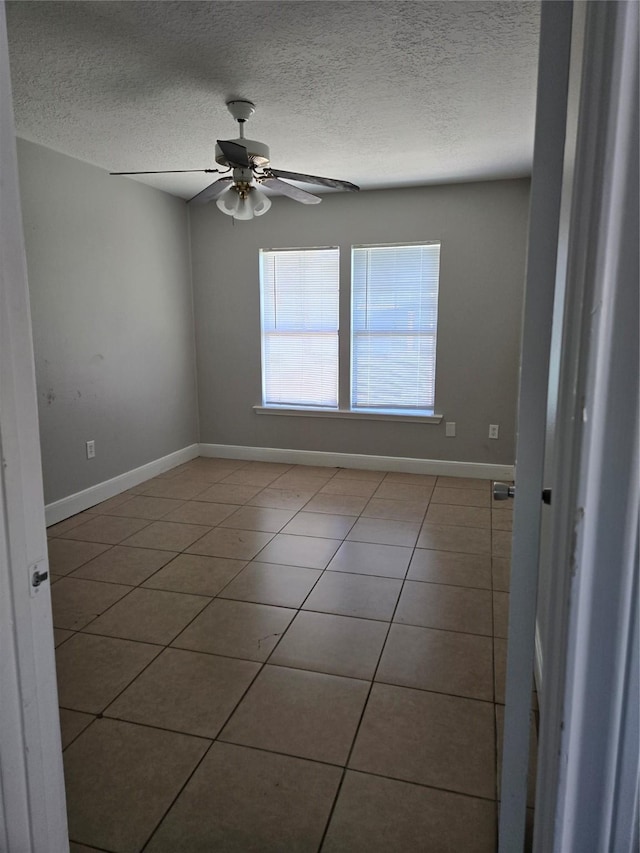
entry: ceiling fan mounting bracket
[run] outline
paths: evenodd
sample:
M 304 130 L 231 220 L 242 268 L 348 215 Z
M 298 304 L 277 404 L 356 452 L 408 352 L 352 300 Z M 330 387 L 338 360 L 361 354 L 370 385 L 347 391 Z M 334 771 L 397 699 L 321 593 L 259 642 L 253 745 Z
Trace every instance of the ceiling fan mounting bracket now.
M 231 100 L 226 103 L 227 108 L 235 120 L 239 122 L 245 122 L 252 116 L 255 111 L 255 104 L 247 100 Z

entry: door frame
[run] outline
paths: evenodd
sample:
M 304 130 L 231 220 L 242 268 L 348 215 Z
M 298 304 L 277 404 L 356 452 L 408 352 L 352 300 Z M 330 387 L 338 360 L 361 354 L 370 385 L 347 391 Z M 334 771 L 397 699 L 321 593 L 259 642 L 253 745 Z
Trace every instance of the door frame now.
M 33 346 L 18 180 L 16 148 L 4 2 L 0 4 L 0 173 L 2 181 L 0 196 L 0 441 L 3 463 L 0 469 L 0 686 L 0 849 L 15 853 L 64 853 L 69 850 L 68 841 L 49 581 L 32 586 L 33 572 L 48 572 L 48 566 Z

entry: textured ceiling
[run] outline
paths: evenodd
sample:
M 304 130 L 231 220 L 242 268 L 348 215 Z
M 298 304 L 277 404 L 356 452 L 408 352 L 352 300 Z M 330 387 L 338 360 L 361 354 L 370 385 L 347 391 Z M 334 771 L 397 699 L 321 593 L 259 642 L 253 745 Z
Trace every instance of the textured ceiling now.
M 231 97 L 251 99 L 258 108 L 247 126 L 247 136 L 269 144 L 273 167 L 346 179 L 368 188 L 522 176 L 531 173 L 540 4 L 513 0 L 464 2 L 338 0 L 194 2 L 24 2 L 6 3 L 17 130 L 18 135 L 112 171 L 213 167 L 214 139 L 236 137 L 236 126 L 224 105 Z M 212 181 L 208 175 L 152 178 L 148 183 L 187 198 Z

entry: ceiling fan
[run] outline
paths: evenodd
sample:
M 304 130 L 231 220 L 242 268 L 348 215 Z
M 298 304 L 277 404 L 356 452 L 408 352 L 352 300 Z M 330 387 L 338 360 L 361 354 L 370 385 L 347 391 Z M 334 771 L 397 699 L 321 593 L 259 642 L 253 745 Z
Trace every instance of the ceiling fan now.
M 259 188 L 264 186 L 276 193 L 286 196 L 304 204 L 318 204 L 322 198 L 288 183 L 284 179 L 358 192 L 359 186 L 345 181 L 270 168 L 270 154 L 268 146 L 261 142 L 244 137 L 244 124 L 255 111 L 255 104 L 246 100 L 232 100 L 227 103 L 227 108 L 239 126 L 239 137 L 231 140 L 217 140 L 215 151 L 215 162 L 224 168 L 109 173 L 117 176 L 195 172 L 224 174 L 188 201 L 195 203 L 206 203 L 216 199 L 217 206 L 222 212 L 239 220 L 248 220 L 266 213 L 271 205 L 270 198 Z

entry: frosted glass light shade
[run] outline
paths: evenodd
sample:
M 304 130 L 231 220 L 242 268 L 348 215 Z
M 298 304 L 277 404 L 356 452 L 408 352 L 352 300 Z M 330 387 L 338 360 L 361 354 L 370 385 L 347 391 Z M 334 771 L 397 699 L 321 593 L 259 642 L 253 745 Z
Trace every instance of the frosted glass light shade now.
M 256 216 L 260 216 L 267 212 L 271 206 L 271 202 L 267 195 L 255 187 L 251 187 L 246 198 L 242 197 L 232 185 L 222 193 L 216 202 L 217 207 L 224 213 L 238 220 L 249 220 Z

